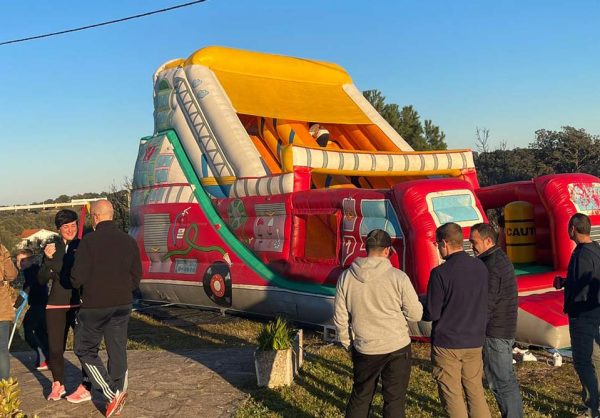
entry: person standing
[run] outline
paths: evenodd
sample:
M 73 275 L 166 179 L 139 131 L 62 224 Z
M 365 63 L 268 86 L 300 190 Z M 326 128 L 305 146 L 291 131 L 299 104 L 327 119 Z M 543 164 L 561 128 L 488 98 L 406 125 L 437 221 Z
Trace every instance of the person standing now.
M 522 400 L 518 383 L 514 372 L 512 350 L 515 340 L 518 306 L 518 287 L 513 265 L 506 254 L 497 244 L 497 234 L 490 224 L 480 223 L 471 227 L 470 239 L 475 255 L 485 263 L 489 273 L 488 288 L 488 321 L 486 329 L 486 337 L 483 349 L 484 369 L 489 388 L 494 393 L 502 418 L 523 418 Z
M 79 242 L 77 235 L 78 230 L 77 215 L 73 210 L 64 209 L 57 212 L 55 216 L 55 223 L 59 236 L 57 240 L 46 245 L 43 250 L 44 256 L 38 274 L 38 282 L 50 288 L 45 314 L 48 339 L 48 365 L 52 374 L 53 380 L 51 391 L 46 399 L 58 402 L 66 393 L 64 375 L 64 355 L 69 329 L 75 327 L 75 316 L 80 304 L 79 292 L 70 284 L 70 276 Z M 90 386 L 84 371 L 82 371 L 83 379 L 77 390 L 66 398 L 70 401 L 82 402 L 91 400 Z
M 389 259 L 392 244 L 390 235 L 383 230 L 375 229 L 368 234 L 366 240 L 367 258 L 356 258 L 352 264 L 339 278 L 336 288 L 334 322 L 339 341 L 347 349 L 351 349 L 352 354 L 354 383 L 346 411 L 346 418 L 367 418 L 378 381 L 381 377 L 384 402 L 383 418 L 405 417 L 405 401 L 411 366 L 411 347 L 407 321 L 418 321 L 422 318 L 423 308 L 407 275 L 403 272 L 393 267 Z
M 105 416 L 109 417 L 122 410 L 127 394 L 127 329 L 132 307 L 132 294 L 139 286 L 142 272 L 140 256 L 136 241 L 118 228 L 113 221 L 113 207 L 107 199 L 94 202 L 91 208 L 92 224 L 95 231 L 85 236 L 80 245 L 71 276 L 71 283 L 76 288 L 80 288 L 82 303 L 78 316 L 77 329 L 75 337 L 75 352 L 91 379 L 93 386 L 102 393 L 108 401 Z M 104 337 L 108 358 L 108 372 L 98 355 L 99 345 Z
M 13 306 L 10 283 L 17 277 L 18 273 L 7 249 L 0 243 L 0 380 L 9 378 L 10 372 L 10 360 L 8 346 L 11 329 L 11 323 L 15 318 L 15 310 Z
M 36 368 L 41 371 L 48 370 L 46 359 L 48 358 L 48 339 L 47 335 L 45 313 L 48 296 L 48 289 L 46 285 L 38 282 L 39 265 L 35 264 L 33 251 L 29 249 L 22 249 L 17 252 L 16 259 L 16 265 L 23 275 L 24 281 L 23 286 L 23 290 L 27 295 L 28 308 L 23 319 L 24 338 L 28 344 L 36 354 Z M 19 305 L 19 298 L 15 306 Z
M 484 263 L 478 259 L 470 256 L 463 250 L 463 231 L 457 223 L 446 223 L 437 228 L 435 244 L 441 257 L 445 262 L 431 270 L 427 293 L 424 320 L 432 321 L 431 354 L 433 369 L 432 374 L 437 383 L 441 402 L 451 418 L 487 418 L 491 417 L 485 398 L 483 384 L 483 368 L 482 349 L 485 339 L 487 315 L 488 272 Z M 467 402 L 467 406 L 463 397 L 463 389 Z
M 599 391 L 598 380 L 600 376 L 600 303 L 599 299 L 600 285 L 600 246 L 590 238 L 591 224 L 589 217 L 584 214 L 578 213 L 571 217 L 568 226 L 568 233 L 570 238 L 576 245 L 569 262 L 566 278 L 556 277 L 554 285 L 558 290 L 564 286 L 564 312 L 568 315 L 573 363 L 582 386 L 582 400 L 586 410 L 581 416 L 596 418 L 600 417 Z

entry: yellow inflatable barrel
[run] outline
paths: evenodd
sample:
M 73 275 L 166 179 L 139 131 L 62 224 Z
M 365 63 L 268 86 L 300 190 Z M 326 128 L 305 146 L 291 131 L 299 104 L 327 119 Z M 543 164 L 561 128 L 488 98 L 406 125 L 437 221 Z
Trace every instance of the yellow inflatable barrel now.
M 530 203 L 523 201 L 515 201 L 506 205 L 504 209 L 506 246 L 507 254 L 510 260 L 514 263 L 532 263 L 536 261 L 536 241 L 534 215 L 534 208 Z

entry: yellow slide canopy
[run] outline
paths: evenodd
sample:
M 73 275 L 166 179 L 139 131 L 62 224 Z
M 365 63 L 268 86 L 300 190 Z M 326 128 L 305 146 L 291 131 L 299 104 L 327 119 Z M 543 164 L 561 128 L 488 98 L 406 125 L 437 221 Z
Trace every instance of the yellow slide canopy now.
M 184 66 L 198 64 L 210 68 L 216 75 L 232 103 L 237 113 L 281 119 L 343 124 L 368 124 L 372 123 L 364 113 L 342 88 L 347 84 L 352 84 L 352 80 L 343 68 L 332 63 L 254 52 L 222 47 L 212 46 L 198 50 L 186 60 Z

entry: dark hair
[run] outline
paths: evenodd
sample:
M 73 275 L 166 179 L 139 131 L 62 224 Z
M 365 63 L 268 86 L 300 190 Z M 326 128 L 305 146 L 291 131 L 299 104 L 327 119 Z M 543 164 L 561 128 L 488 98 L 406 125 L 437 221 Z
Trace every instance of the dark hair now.
M 471 232 L 475 231 L 479 233 L 479 234 L 483 239 L 490 238 L 494 245 L 497 243 L 498 234 L 490 224 L 486 223 L 477 223 L 471 227 Z
M 577 213 L 571 217 L 569 221 L 569 228 L 574 226 L 575 231 L 580 234 L 585 235 L 590 235 L 591 231 L 591 223 L 589 217 L 586 215 L 581 213 Z
M 386 248 L 391 247 L 392 243 L 390 235 L 387 232 L 380 229 L 376 229 L 371 231 L 370 231 L 366 238 L 366 245 L 367 253 L 373 250 L 380 250 Z
M 73 211 L 68 209 L 65 209 L 58 211 L 55 217 L 55 225 L 58 230 L 61 226 L 78 220 L 78 216 L 77 216 L 76 212 Z
M 443 240 L 447 242 L 450 246 L 455 247 L 463 247 L 464 236 L 461 228 L 457 223 L 449 222 L 442 225 L 436 229 L 436 240 L 439 241 Z

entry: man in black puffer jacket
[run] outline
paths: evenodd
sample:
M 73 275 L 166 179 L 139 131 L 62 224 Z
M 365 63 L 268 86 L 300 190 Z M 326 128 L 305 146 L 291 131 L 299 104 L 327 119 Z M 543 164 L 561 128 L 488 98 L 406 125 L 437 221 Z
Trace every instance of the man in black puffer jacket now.
M 515 339 L 518 304 L 518 288 L 513 265 L 504 252 L 497 244 L 497 235 L 495 231 L 489 224 L 479 223 L 471 227 L 470 239 L 475 255 L 484 262 L 489 272 L 488 289 L 488 321 L 486 329 L 486 338 L 483 351 L 485 373 L 488 385 L 494 394 L 500 411 L 503 418 L 523 418 L 522 400 L 517 380 L 512 366 L 512 349 Z

